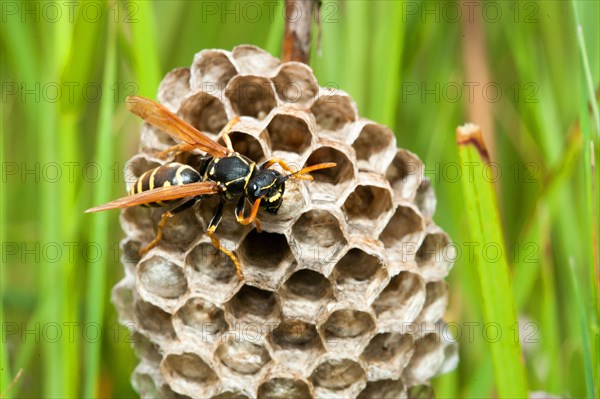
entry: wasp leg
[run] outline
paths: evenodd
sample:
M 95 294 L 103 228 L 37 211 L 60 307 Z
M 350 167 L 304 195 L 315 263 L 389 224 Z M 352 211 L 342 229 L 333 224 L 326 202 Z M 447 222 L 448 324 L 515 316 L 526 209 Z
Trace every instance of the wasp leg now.
M 239 117 L 235 117 L 228 122 L 222 130 L 221 134 L 226 146 L 230 151 L 234 151 L 232 145 L 231 138 L 230 140 L 229 134 L 232 129 L 234 125 L 238 123 L 240 118 Z
M 170 147 L 160 152 L 158 155 L 159 158 L 163 158 L 167 157 L 171 153 L 176 156 L 177 155 L 183 152 L 187 152 L 193 150 L 194 146 L 191 145 L 186 143 L 181 143 Z
M 235 212 L 236 212 L 236 216 L 237 220 L 240 224 L 245 225 L 249 224 L 253 222 L 255 223 L 256 229 L 259 233 L 262 231 L 261 226 L 260 220 L 256 216 L 259 209 L 260 199 L 259 199 L 254 203 L 251 214 L 248 218 L 244 217 L 245 209 L 245 198 L 243 195 L 238 201 Z
M 217 207 L 214 212 L 213 216 L 209 224 L 208 228 L 207 233 L 213 244 L 217 249 L 223 252 L 230 257 L 234 264 L 236 268 L 236 273 L 239 278 L 244 279 L 243 275 L 239 261 L 233 252 L 223 247 L 218 239 L 213 235 L 216 229 L 222 218 L 222 214 L 224 203 L 223 201 L 220 201 Z
M 160 221 L 157 228 L 157 232 L 156 236 L 148 245 L 139 250 L 141 256 L 145 255 L 148 251 L 155 247 L 160 241 L 162 237 L 164 227 L 169 219 L 178 213 L 183 211 L 189 208 L 197 202 L 193 199 L 189 199 L 177 205 L 172 209 L 163 213 Z
M 264 162 L 260 165 L 260 169 L 264 169 L 268 168 L 274 164 L 276 163 L 280 165 L 284 170 L 291 174 L 297 173 L 297 171 L 293 170 L 284 160 L 277 158 L 273 158 Z M 313 177 L 311 175 L 305 174 L 307 175 L 299 174 L 299 173 L 294 176 L 300 179 L 312 181 Z

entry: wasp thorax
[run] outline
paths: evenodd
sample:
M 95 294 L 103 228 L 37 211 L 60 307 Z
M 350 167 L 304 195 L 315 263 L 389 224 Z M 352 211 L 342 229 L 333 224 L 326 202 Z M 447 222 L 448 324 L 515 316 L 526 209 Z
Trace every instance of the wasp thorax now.
M 240 281 L 230 258 L 214 247 L 205 232 L 219 198 L 209 197 L 170 220 L 161 243 L 141 258 L 125 253 L 125 277 L 112 292 L 121 320 L 138 325 L 134 346 L 141 360 L 131 379 L 142 397 L 331 398 L 406 398 L 411 387 L 428 383 L 431 377 L 454 367 L 457 349 L 444 331 L 443 316 L 449 292 L 444 280 L 453 259 L 435 254 L 453 254 L 450 238 L 432 221 L 436 198 L 418 156 L 398 148 L 391 129 L 360 117 L 352 99 L 342 91 L 320 88 L 309 66 L 294 62 L 283 63 L 255 46 L 237 46 L 233 51 L 205 50 L 197 54 L 191 67 L 170 71 L 159 87 L 158 100 L 193 126 L 211 134 L 214 139 L 231 118 L 240 117 L 230 137 L 235 150 L 257 164 L 246 184 L 243 179 L 227 185 L 227 193 L 242 185 L 249 203 L 261 198 L 259 214 L 262 229 L 238 223 L 231 204 L 225 206 L 221 223 L 215 233 L 225 247 L 238 255 L 245 279 Z M 143 247 L 153 238 L 162 210 L 131 207 L 120 218 L 127 236 L 122 244 L 123 251 Z M 137 179 L 149 168 L 174 161 L 160 159 L 155 155 L 173 143 L 162 131 L 145 126 L 140 154 L 134 155 L 132 168 Z M 275 158 L 303 167 L 334 161 L 337 167 L 311 172 L 314 182 L 296 179 L 270 168 L 260 169 L 261 162 Z

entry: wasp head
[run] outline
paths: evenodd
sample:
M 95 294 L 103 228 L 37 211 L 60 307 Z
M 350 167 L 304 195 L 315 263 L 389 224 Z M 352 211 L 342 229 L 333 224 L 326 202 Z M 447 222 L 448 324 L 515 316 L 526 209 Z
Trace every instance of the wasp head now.
M 246 196 L 253 204 L 257 199 L 262 198 L 260 207 L 269 213 L 276 215 L 282 203 L 285 186 L 285 177 L 275 170 L 266 169 L 264 170 L 258 170 L 250 179 L 246 188 Z

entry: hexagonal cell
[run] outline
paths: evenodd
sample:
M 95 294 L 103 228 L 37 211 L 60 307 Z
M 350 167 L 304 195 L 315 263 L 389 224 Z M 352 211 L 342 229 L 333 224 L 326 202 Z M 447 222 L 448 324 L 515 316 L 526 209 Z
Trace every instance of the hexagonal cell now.
M 360 358 L 366 362 L 369 380 L 392 379 L 399 379 L 404 369 L 411 359 L 413 352 L 413 338 L 409 334 L 387 333 L 380 333 L 374 337 L 365 349 Z
M 133 319 L 133 313 L 132 315 L 134 299 L 133 295 L 134 285 L 133 278 L 126 276 L 114 286 L 111 292 L 111 301 L 116 307 L 118 311 L 119 322 L 123 324 L 130 323 Z
M 171 321 L 171 315 L 158 307 L 140 299 L 136 301 L 134 306 L 135 310 L 134 315 L 136 324 L 143 330 L 150 332 L 154 338 L 159 338 L 162 340 L 169 340 L 175 338 L 175 333 Z
M 238 251 L 239 256 L 244 266 L 248 279 L 274 283 L 278 281 L 277 275 L 283 276 L 286 266 L 290 264 L 291 251 L 286 238 L 283 234 L 265 232 L 259 233 L 255 228 L 245 237 Z M 267 284 L 274 289 L 276 284 Z
M 283 114 L 278 114 L 273 117 L 267 128 L 271 143 L 271 147 L 273 151 L 286 151 L 301 154 L 310 147 L 312 140 L 312 134 L 306 121 L 296 116 Z
M 286 238 L 283 234 L 264 232 L 259 232 L 254 228 L 245 238 L 240 249 L 240 255 L 248 262 L 256 266 L 271 269 L 275 268 L 289 255 L 290 251 Z
M 153 209 L 151 209 L 139 206 L 136 206 L 124 209 L 120 212 L 120 223 L 126 235 L 135 239 L 139 242 L 149 243 L 154 238 L 155 234 L 154 230 L 155 222 L 153 216 Z
M 332 162 L 337 163 L 335 167 L 315 171 L 310 173 L 316 182 L 327 183 L 334 185 L 337 185 L 348 181 L 354 178 L 355 176 L 351 161 L 345 153 L 335 148 L 326 146 L 316 149 L 310 156 L 306 162 L 305 166 L 310 166 L 322 163 Z
M 176 68 L 167 73 L 167 74 L 160 83 L 157 96 L 158 100 L 173 112 L 174 112 L 179 108 L 182 99 L 186 97 L 190 91 L 190 68 Z
M 151 375 L 145 373 L 140 371 L 136 368 L 132 376 L 131 381 L 133 387 L 139 394 L 141 398 L 156 398 L 163 397 L 155 382 Z
M 380 330 L 385 328 L 389 331 L 400 331 L 405 328 L 407 323 L 413 322 L 419 314 L 425 302 L 425 284 L 420 276 L 407 272 L 402 272 L 393 278 L 372 305 L 379 321 L 378 325 Z
M 351 151 L 342 152 L 345 147 L 337 144 L 338 149 L 331 146 L 324 146 L 314 151 L 306 161 L 305 166 L 310 166 L 321 163 L 332 162 L 336 163 L 335 167 L 315 171 L 310 174 L 314 177 L 314 181 L 309 183 L 308 187 L 313 195 L 313 199 L 319 201 L 325 201 L 329 202 L 339 200 L 344 188 L 345 190 L 355 177 L 355 172 L 353 164 L 347 154 L 351 154 Z
M 265 159 L 265 154 L 260 142 L 258 139 L 247 133 L 238 131 L 233 131 L 229 134 L 234 150 L 241 154 L 246 156 L 255 162 L 259 162 Z M 224 146 L 224 141 L 220 137 L 218 142 Z
M 141 243 L 126 236 L 127 237 L 123 238 L 119 244 L 120 254 L 120 260 L 125 266 L 126 275 L 128 274 L 135 275 L 135 267 L 141 259 L 140 250 L 142 247 Z
M 318 397 L 355 397 L 364 387 L 366 383 L 366 374 L 359 364 L 349 359 L 329 359 L 320 364 L 313 372 L 310 378 L 315 388 L 315 391 Z
M 442 280 L 426 283 L 426 300 L 418 320 L 424 322 L 436 322 L 442 318 L 447 307 L 448 301 L 448 284 Z
M 134 331 L 130 337 L 131 342 L 134 350 L 137 357 L 145 360 L 152 364 L 158 365 L 162 359 L 161 351 L 159 347 L 156 343 L 151 342 L 147 337 L 138 331 Z
M 219 381 L 218 377 L 208 364 L 202 358 L 195 354 L 191 353 L 183 353 L 179 354 L 170 354 L 166 356 L 161 364 L 161 369 L 162 373 L 172 389 L 178 393 L 188 395 L 191 397 L 206 397 L 212 395 L 216 390 L 216 385 Z
M 311 70 L 307 65 L 297 62 L 286 62 L 280 69 L 277 75 L 273 80 L 275 88 L 280 99 L 285 102 L 294 104 L 305 107 L 310 106 L 315 99 L 319 91 L 318 83 Z
M 236 270 L 235 266 L 231 260 L 226 254 L 214 247 L 212 243 L 207 240 L 197 244 L 187 255 L 185 259 L 185 272 L 188 277 L 190 288 L 192 292 L 199 292 L 206 295 L 210 294 L 213 299 L 220 301 L 226 301 L 233 295 L 233 291 L 240 283 L 236 274 Z
M 146 292 L 162 298 L 178 298 L 187 291 L 187 281 L 181 267 L 166 258 L 162 256 L 155 255 L 147 258 L 140 263 L 137 269 L 138 281 Z
M 269 338 L 275 350 L 292 351 L 298 356 L 302 356 L 311 353 L 315 354 L 323 351 L 323 347 L 316 328 L 313 324 L 307 323 L 300 320 L 287 320 L 280 323 L 272 332 Z
M 364 390 L 359 395 L 357 399 L 406 399 L 407 395 L 406 388 L 403 382 L 400 380 L 383 379 L 385 380 L 372 381 L 368 382 Z
M 428 280 L 435 280 L 443 278 L 447 275 L 452 266 L 456 256 L 456 250 L 449 238 L 445 233 L 437 229 L 430 229 L 417 253 L 415 258 L 418 266 L 423 276 Z
M 308 384 L 303 380 L 287 378 L 274 378 L 265 382 L 264 382 L 259 386 L 257 398 L 260 399 L 306 399 L 312 397 Z
M 335 282 L 336 296 L 350 298 L 363 298 L 369 303 L 372 301 L 386 278 L 387 274 L 383 266 L 385 261 L 379 256 L 365 252 L 364 250 L 357 248 L 352 248 L 342 257 L 333 269 L 332 278 Z
M 391 152 L 394 147 L 394 136 L 392 131 L 385 126 L 373 123 L 364 125 L 358 136 L 351 146 L 355 149 L 359 169 L 364 170 L 368 170 L 379 171 L 384 169 L 383 164 L 387 158 L 386 153 Z
M 387 189 L 373 185 L 358 185 L 346 200 L 342 208 L 346 216 L 349 225 L 353 228 L 363 231 L 377 233 L 383 228 L 382 224 L 386 221 L 393 209 L 393 203 L 391 194 Z
M 140 142 L 138 147 L 140 151 L 153 155 L 168 148 L 176 144 L 176 141 L 166 133 L 158 128 L 146 122 L 144 122 L 141 127 L 140 136 Z M 130 180 L 132 184 L 135 180 L 134 178 L 127 179 L 128 175 L 126 173 L 126 180 L 128 184 Z
M 225 320 L 223 310 L 211 302 L 199 297 L 195 297 L 188 299 L 185 305 L 180 308 L 176 313 L 174 323 L 177 325 L 180 320 L 182 327 L 181 331 L 198 337 L 201 342 L 213 342 L 221 336 L 229 327 Z
M 244 285 L 228 303 L 227 306 L 230 312 L 238 319 L 254 318 L 262 322 L 277 317 L 278 309 L 275 294 L 274 292 L 264 290 L 248 285 Z
M 392 217 L 382 232 L 379 238 L 389 252 L 390 264 L 397 267 L 414 261 L 417 252 L 425 234 L 424 230 L 425 228 L 424 221 L 416 208 L 410 204 L 404 204 L 397 207 Z
M 285 297 L 296 297 L 311 301 L 319 301 L 331 296 L 332 291 L 330 281 L 324 276 L 316 271 L 304 269 L 295 272 L 286 282 L 282 289 L 282 295 L 285 291 Z
M 183 100 L 178 115 L 185 121 L 197 129 L 203 132 L 207 132 L 217 135 L 223 127 L 227 124 L 228 120 L 223 103 L 216 97 L 205 92 L 199 92 Z
M 415 342 L 415 350 L 412 358 L 409 364 L 405 369 L 404 374 L 409 385 L 421 384 L 426 383 L 430 378 L 434 376 L 444 361 L 444 347 L 438 335 L 434 333 L 428 333 Z
M 129 272 L 133 272 L 136 264 L 141 260 L 140 250 L 142 246 L 140 242 L 126 237 L 121 241 L 119 245 L 121 252 L 120 260 L 128 270 Z
M 192 85 L 195 90 L 199 89 L 211 93 L 224 89 L 229 81 L 237 74 L 237 70 L 225 52 L 217 50 L 203 50 L 195 55 L 191 71 L 191 79 Z
M 230 101 L 235 113 L 242 116 L 250 116 L 259 119 L 264 119 L 276 105 L 275 92 L 271 81 L 265 78 L 257 76 L 242 76 L 238 75 L 231 80 L 226 89 L 226 96 Z
M 158 246 L 174 252 L 181 253 L 185 252 L 198 237 L 203 234 L 204 230 L 202 226 L 194 215 L 194 210 L 190 208 L 171 217 L 163 229 L 163 234 Z M 165 208 L 161 210 L 164 212 L 169 208 Z
M 220 344 L 215 353 L 216 358 L 232 372 L 246 375 L 251 374 L 255 374 L 261 370 L 271 359 L 267 351 L 263 346 L 244 340 L 239 337 L 232 339 L 234 337 L 227 337 L 228 339 Z
M 308 267 L 312 265 L 326 274 L 323 267 L 333 267 L 333 263 L 337 254 L 343 249 L 347 242 L 340 228 L 340 222 L 334 215 L 325 210 L 314 209 L 305 213 L 297 220 L 292 229 L 292 234 L 295 246 L 292 249 L 297 260 Z
M 432 185 L 431 181 L 425 177 L 418 188 L 414 202 L 426 219 L 431 219 L 435 212 L 437 201 Z
M 352 99 L 347 95 L 339 91 L 337 95 L 335 92 L 324 89 L 319 93 L 319 97 L 311 107 L 311 112 L 314 114 L 316 122 L 320 129 L 328 131 L 335 130 L 339 130 L 347 124 L 356 120 L 356 111 Z
M 240 45 L 233 48 L 232 55 L 235 60 L 241 74 L 253 74 L 271 76 L 279 65 L 281 61 L 262 49 L 252 45 Z
M 375 329 L 375 323 L 372 317 L 368 313 L 356 310 L 348 309 L 340 309 L 332 313 L 320 328 L 323 334 L 326 345 L 329 346 L 342 345 L 348 347 L 352 346 L 357 348 L 362 346 L 368 342 L 370 335 Z M 352 340 L 352 343 L 347 342 Z
M 327 300 L 333 297 L 331 284 L 327 278 L 321 274 L 315 271 L 304 269 L 295 272 L 285 283 L 279 291 L 282 304 L 282 311 L 288 317 L 299 317 L 305 320 L 314 320 L 319 313 Z
M 407 150 L 399 149 L 387 170 L 386 175 L 397 198 L 410 201 L 415 197 L 418 188 L 423 178 L 424 168 L 423 164 L 418 156 Z

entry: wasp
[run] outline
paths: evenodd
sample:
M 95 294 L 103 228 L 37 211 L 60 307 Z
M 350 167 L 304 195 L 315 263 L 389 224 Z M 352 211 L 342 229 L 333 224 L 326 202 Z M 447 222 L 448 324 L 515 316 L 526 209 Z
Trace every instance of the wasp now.
M 308 173 L 317 170 L 335 167 L 335 163 L 329 162 L 314 165 L 295 171 L 284 161 L 276 157 L 257 164 L 247 157 L 234 151 L 229 134 L 235 124 L 239 121 L 239 116 L 230 120 L 222 130 L 221 135 L 225 146 L 220 145 L 198 130 L 181 119 L 162 105 L 144 97 L 131 96 L 126 99 L 129 110 L 146 121 L 162 130 L 181 143 L 168 148 L 158 155 L 162 157 L 172 153 L 176 154 L 197 149 L 207 154 L 200 161 L 196 168 L 182 163 L 172 162 L 144 172 L 131 187 L 129 195 L 85 211 L 94 212 L 140 205 L 148 207 L 169 207 L 163 214 L 157 228 L 156 237 L 145 247 L 140 250 L 141 255 L 146 253 L 160 242 L 163 230 L 169 219 L 178 213 L 187 209 L 208 196 L 219 195 L 220 200 L 214 211 L 207 230 L 207 234 L 216 248 L 228 255 L 235 265 L 237 275 L 243 279 L 240 263 L 235 254 L 222 246 L 215 233 L 221 220 L 225 203 L 237 201 L 235 215 L 238 222 L 244 226 L 253 223 L 260 232 L 260 221 L 256 215 L 261 209 L 273 215 L 277 214 L 282 204 L 286 180 L 292 177 L 307 180 L 313 180 Z M 249 216 L 245 216 L 246 201 L 252 204 Z M 287 174 L 269 168 L 275 164 L 279 165 Z

